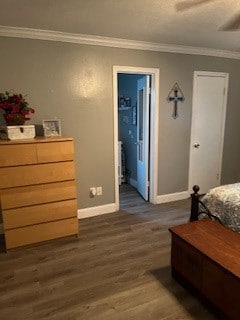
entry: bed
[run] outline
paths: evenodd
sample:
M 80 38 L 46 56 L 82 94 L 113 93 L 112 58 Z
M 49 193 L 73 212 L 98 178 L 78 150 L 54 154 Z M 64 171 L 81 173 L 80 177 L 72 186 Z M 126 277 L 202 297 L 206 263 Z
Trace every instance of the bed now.
M 190 195 L 192 200 L 190 221 L 195 221 L 207 216 L 208 217 L 213 220 L 215 220 L 227 227 L 235 231 L 240 233 L 240 183 L 235 183 L 222 186 L 211 189 L 208 193 L 204 195 L 200 195 L 199 192 L 200 189 L 196 184 L 193 188 L 194 193 Z

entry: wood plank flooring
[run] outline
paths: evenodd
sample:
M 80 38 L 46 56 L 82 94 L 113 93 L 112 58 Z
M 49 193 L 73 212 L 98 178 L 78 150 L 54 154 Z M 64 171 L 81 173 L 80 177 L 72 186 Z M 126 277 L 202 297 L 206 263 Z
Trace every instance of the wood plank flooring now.
M 171 276 L 170 263 L 170 235 L 168 231 L 168 227 L 186 222 L 189 217 L 189 200 L 159 205 L 154 205 L 147 203 L 140 198 L 134 189 L 125 186 L 121 198 L 121 208 L 120 212 L 95 217 L 79 221 L 80 237 L 60 239 L 39 245 L 20 249 L 0 254 L 0 319 L 7 320 L 34 320 L 38 319 L 61 320 L 163 320 L 198 319 L 210 320 L 217 318 L 186 290 L 179 285 Z

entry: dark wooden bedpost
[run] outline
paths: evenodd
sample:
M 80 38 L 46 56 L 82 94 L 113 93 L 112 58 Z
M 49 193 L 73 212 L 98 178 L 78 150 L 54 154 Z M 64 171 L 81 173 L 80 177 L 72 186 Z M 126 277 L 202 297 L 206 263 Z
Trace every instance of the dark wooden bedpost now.
M 193 188 L 194 193 L 191 194 L 191 209 L 190 222 L 198 220 L 199 206 L 199 202 L 200 194 L 198 192 L 200 189 L 198 185 L 194 185 Z

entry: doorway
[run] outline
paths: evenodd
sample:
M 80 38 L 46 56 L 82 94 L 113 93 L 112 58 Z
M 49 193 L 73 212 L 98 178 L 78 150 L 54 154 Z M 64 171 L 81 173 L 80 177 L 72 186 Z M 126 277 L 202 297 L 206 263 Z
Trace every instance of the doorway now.
M 208 72 L 195 71 L 194 74 L 193 97 L 192 122 L 190 150 L 189 181 L 189 191 L 195 183 L 200 186 L 201 193 L 205 193 L 210 189 L 219 186 L 221 182 L 221 175 L 222 159 L 224 135 L 228 85 L 228 74 L 224 73 Z
M 114 66 L 113 71 L 114 121 L 114 138 L 115 160 L 115 196 L 117 209 L 119 209 L 119 187 L 122 182 L 127 182 L 136 187 L 144 199 L 152 203 L 156 203 L 157 193 L 157 168 L 158 146 L 158 113 L 159 69 L 130 67 Z M 119 92 L 119 84 L 124 77 L 135 79 L 136 87 L 135 96 L 131 97 L 128 93 Z M 132 158 L 127 168 L 121 164 L 126 160 L 124 153 L 124 148 L 128 148 L 132 154 Z

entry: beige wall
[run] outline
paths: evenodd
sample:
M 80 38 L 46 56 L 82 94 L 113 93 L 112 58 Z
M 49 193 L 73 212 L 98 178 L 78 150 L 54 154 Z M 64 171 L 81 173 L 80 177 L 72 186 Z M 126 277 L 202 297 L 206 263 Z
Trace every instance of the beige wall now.
M 229 72 L 230 76 L 223 163 L 223 183 L 234 182 L 240 179 L 239 165 L 240 161 L 239 141 L 240 133 L 239 121 L 240 117 L 239 87 L 240 81 L 240 60 L 235 60 L 201 56 L 142 51 L 35 40 L 7 38 L 2 37 L 0 44 L 0 63 L 1 77 L 0 92 L 6 90 L 13 89 L 18 92 L 27 93 L 31 106 L 36 108 L 36 114 L 31 123 L 41 123 L 43 119 L 50 119 L 56 116 L 61 119 L 63 135 L 74 137 L 75 141 L 79 208 L 83 208 L 110 203 L 114 203 L 114 176 L 113 115 L 113 92 L 112 88 L 113 76 L 112 71 L 113 65 L 117 65 L 160 68 L 160 102 L 159 125 L 159 161 L 158 194 L 164 194 L 185 191 L 188 187 L 188 172 L 192 93 L 193 71 L 198 70 L 205 71 Z M 173 105 L 166 102 L 166 98 L 175 81 L 179 84 L 186 98 L 185 102 L 179 105 L 179 112 L 180 116 L 176 121 L 171 117 Z M 89 186 L 103 186 L 103 196 L 89 198 Z

